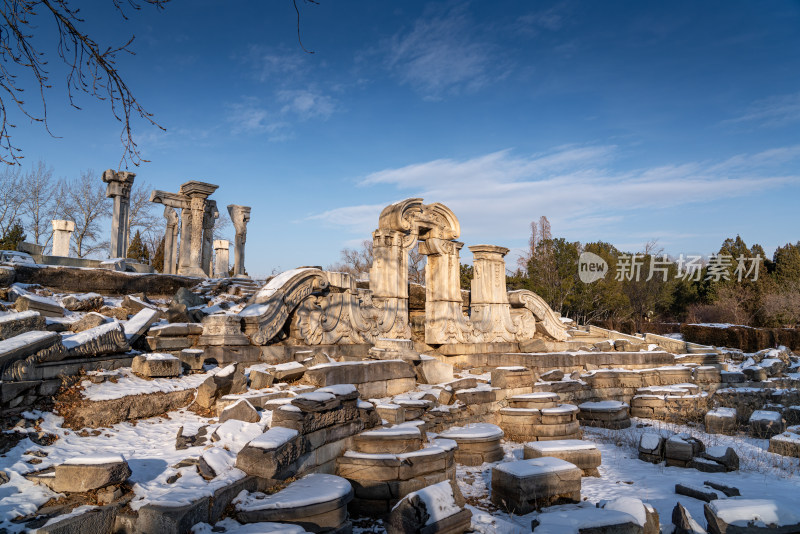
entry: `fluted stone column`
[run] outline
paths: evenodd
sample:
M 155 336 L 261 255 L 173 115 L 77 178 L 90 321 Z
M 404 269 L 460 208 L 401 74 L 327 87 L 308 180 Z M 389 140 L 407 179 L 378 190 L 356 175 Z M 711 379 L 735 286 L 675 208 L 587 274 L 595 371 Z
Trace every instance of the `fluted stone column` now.
M 235 239 L 234 260 L 234 276 L 239 277 L 247 277 L 244 273 L 245 269 L 244 261 L 245 259 L 245 248 L 247 225 L 250 219 L 251 208 L 246 206 L 234 205 L 228 205 L 227 208 L 236 231 Z
M 181 208 L 180 221 L 180 238 L 177 274 L 186 274 L 189 268 L 190 262 L 191 236 L 192 218 L 192 211 L 188 201 L 186 206 Z
M 108 184 L 106 192 L 106 197 L 114 199 L 110 245 L 110 258 L 126 258 L 129 241 L 129 217 L 130 193 L 136 174 L 131 172 L 121 171 L 117 172 L 110 169 L 103 173 L 102 180 Z
M 207 199 L 203 222 L 202 267 L 205 272 L 210 276 L 214 274 L 213 263 L 213 231 L 215 222 L 219 216 L 217 208 L 216 201 Z
M 230 242 L 227 240 L 213 240 L 213 246 L 215 253 L 215 261 L 214 278 L 227 278 L 229 275 L 229 254 Z
M 73 221 L 63 220 L 52 220 L 53 232 L 53 238 L 52 255 L 56 256 L 69 257 L 70 243 L 71 236 L 75 228 L 75 224 Z
M 178 228 L 179 217 L 175 209 L 169 206 L 165 206 L 164 212 L 164 216 L 167 222 L 166 225 L 164 253 L 164 261 L 163 274 L 175 274 L 176 270 Z
M 460 287 L 460 268 L 459 253 L 464 243 L 438 238 L 429 238 L 419 243 L 419 252 L 427 256 L 426 273 L 426 303 L 425 342 L 429 344 L 468 343 L 473 341 L 472 328 L 467 322 L 462 311 L 462 302 Z

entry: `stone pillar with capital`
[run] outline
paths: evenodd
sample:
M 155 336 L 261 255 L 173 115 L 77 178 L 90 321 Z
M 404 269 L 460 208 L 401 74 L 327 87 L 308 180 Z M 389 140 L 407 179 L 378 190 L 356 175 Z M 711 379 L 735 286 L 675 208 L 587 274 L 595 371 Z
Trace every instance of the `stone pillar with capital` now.
M 166 225 L 164 251 L 164 259 L 163 274 L 175 274 L 176 270 L 177 248 L 178 226 L 179 218 L 176 210 L 170 206 L 165 206 L 164 211 L 164 216 L 166 220 Z
M 102 174 L 102 180 L 107 184 L 106 197 L 114 199 L 110 245 L 110 258 L 126 258 L 129 241 L 129 219 L 130 193 L 136 174 L 131 172 L 123 171 L 115 171 L 108 169 Z
M 213 262 L 213 232 L 215 223 L 219 216 L 216 201 L 212 200 L 207 200 L 203 220 L 202 262 L 201 262 L 203 270 L 210 276 L 214 275 Z
M 73 221 L 63 220 L 52 220 L 53 232 L 52 256 L 56 256 L 69 257 L 70 243 L 71 236 L 75 228 L 75 224 Z
M 506 270 L 504 256 L 509 252 L 508 248 L 490 245 L 476 245 L 468 247 L 473 253 L 474 276 L 471 283 L 471 291 L 470 314 L 471 321 L 477 332 L 481 333 L 485 342 L 512 342 L 516 340 L 517 329 L 512 320 L 506 285 Z
M 188 248 L 188 264 L 182 274 L 193 276 L 204 277 L 208 276 L 203 269 L 202 260 L 204 215 L 208 196 L 214 192 L 219 186 L 197 181 L 190 181 L 181 185 L 180 193 L 190 199 L 189 208 L 191 212 L 191 241 Z M 182 237 L 185 242 L 186 233 Z M 184 242 L 180 246 L 184 250 Z
M 229 254 L 230 242 L 227 240 L 213 240 L 213 246 L 215 253 L 215 261 L 214 278 L 227 278 L 229 275 Z
M 244 262 L 245 258 L 245 247 L 247 227 L 250 217 L 251 207 L 236 205 L 228 205 L 227 208 L 236 231 L 235 238 L 234 261 L 234 277 L 248 277 L 244 274 L 245 268 Z

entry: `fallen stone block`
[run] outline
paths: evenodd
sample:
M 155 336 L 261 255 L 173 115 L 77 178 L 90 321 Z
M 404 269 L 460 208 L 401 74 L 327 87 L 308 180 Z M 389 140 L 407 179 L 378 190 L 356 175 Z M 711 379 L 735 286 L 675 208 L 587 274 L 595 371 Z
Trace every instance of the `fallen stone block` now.
M 46 324 L 45 318 L 37 312 L 33 310 L 15 313 L 10 313 L 0 316 L 0 341 L 5 340 L 30 331 L 44 331 Z
M 160 353 L 151 353 L 133 357 L 132 368 L 133 373 L 146 378 L 171 377 L 176 377 L 181 375 L 182 371 L 181 361 L 176 357 L 170 354 Z
M 341 532 L 339 529 L 349 524 L 347 509 L 347 505 L 353 498 L 353 489 L 348 481 L 338 476 L 326 474 L 310 474 L 290 484 L 285 488 L 271 495 L 260 493 L 243 492 L 233 500 L 238 521 L 245 523 L 276 522 L 295 524 L 311 532 Z
M 154 309 L 144 308 L 138 312 L 125 323 L 124 331 L 129 344 L 133 345 L 141 336 L 145 334 L 152 325 L 160 320 L 161 316 L 161 311 Z
M 706 432 L 714 434 L 734 434 L 737 428 L 737 412 L 735 408 L 720 407 L 707 412 L 704 419 Z
M 532 520 L 531 526 L 534 533 L 560 534 L 565 533 L 590 534 L 643 534 L 644 530 L 638 523 L 635 517 L 629 513 L 610 509 L 598 508 L 587 502 L 575 505 L 569 505 L 553 506 Z
M 643 534 L 660 534 L 660 527 L 659 516 L 655 509 L 648 503 L 645 503 L 639 499 L 634 497 L 618 497 L 614 499 L 600 501 L 597 506 L 602 509 L 607 510 L 613 510 L 630 514 L 643 529 Z
M 73 295 L 69 295 L 61 299 L 61 303 L 63 307 L 70 311 L 97 311 L 103 306 L 104 300 L 102 296 L 96 293 L 84 293 L 86 294 Z
M 766 534 L 784 534 L 800 532 L 800 513 L 796 507 L 787 506 L 783 503 L 768 499 L 750 499 L 738 497 L 714 500 L 704 505 L 704 514 L 707 521 L 709 534 L 734 534 L 738 533 L 755 534 L 762 532 Z
M 56 466 L 52 489 L 57 492 L 84 492 L 122 483 L 131 475 L 131 471 L 126 461 L 120 455 L 98 456 L 88 455 L 68 460 L 64 463 Z
M 249 376 L 251 389 L 262 389 L 266 388 L 271 387 L 274 382 L 275 378 L 272 374 L 266 371 L 257 370 L 251 369 Z
M 131 349 L 120 323 L 110 322 L 82 332 L 63 337 L 62 341 L 69 357 L 83 356 L 87 357 L 126 352 Z
M 674 526 L 673 534 L 707 534 L 705 529 L 695 520 L 692 517 L 688 510 L 678 502 L 674 508 L 672 514 L 672 522 Z
M 668 466 L 686 467 L 690 461 L 704 451 L 704 445 L 700 440 L 684 433 L 671 436 L 667 440 L 665 446 L 665 458 Z
M 455 481 L 446 480 L 408 494 L 395 505 L 390 513 L 387 528 L 387 534 L 430 534 L 444 532 L 466 532 L 470 527 L 472 514 L 469 510 L 464 509 L 465 501 Z
M 184 366 L 190 370 L 195 371 L 201 371 L 205 362 L 205 353 L 204 349 L 196 348 L 190 348 L 188 349 L 182 349 L 178 356 Z
M 65 315 L 64 310 L 58 303 L 53 300 L 46 297 L 30 294 L 26 294 L 17 298 L 14 304 L 17 311 L 35 311 L 44 317 L 62 317 Z
M 491 385 L 503 389 L 507 389 L 525 387 L 531 387 L 536 380 L 536 375 L 534 371 L 525 367 L 517 366 L 509 367 L 497 367 L 491 371 Z
M 645 432 L 640 437 L 638 447 L 639 459 L 645 461 L 652 463 L 659 463 L 664 460 L 666 439 L 660 435 L 655 433 Z
M 584 476 L 600 476 L 597 469 L 601 464 L 601 454 L 596 445 L 590 441 L 569 439 L 571 440 L 557 440 L 526 443 L 524 446 L 523 459 L 547 457 L 558 458 L 576 465 L 582 471 Z
M 441 362 L 434 358 L 426 355 L 421 355 L 421 359 L 414 368 L 419 382 L 425 384 L 438 384 L 453 381 L 453 365 L 443 362 Z
M 525 514 L 542 507 L 547 506 L 560 499 L 580 501 L 581 479 L 582 471 L 573 464 L 557 458 L 543 457 L 541 458 L 502 463 L 492 468 L 491 497 L 493 504 L 515 514 Z
M 783 432 L 785 428 L 785 424 L 782 417 L 781 413 L 767 410 L 755 410 L 752 414 L 749 420 L 751 434 L 755 437 L 768 439 Z
M 69 326 L 69 330 L 75 333 L 82 332 L 99 326 L 107 322 L 107 317 L 97 312 L 90 312 L 80 319 Z
M 687 496 L 707 502 L 710 502 L 719 498 L 719 494 L 714 490 L 687 484 L 675 484 L 675 493 Z
M 219 422 L 222 423 L 229 420 L 237 420 L 251 423 L 255 423 L 259 422 L 261 418 L 260 415 L 250 402 L 245 399 L 241 399 L 236 403 L 226 407 L 222 411 L 219 417 Z

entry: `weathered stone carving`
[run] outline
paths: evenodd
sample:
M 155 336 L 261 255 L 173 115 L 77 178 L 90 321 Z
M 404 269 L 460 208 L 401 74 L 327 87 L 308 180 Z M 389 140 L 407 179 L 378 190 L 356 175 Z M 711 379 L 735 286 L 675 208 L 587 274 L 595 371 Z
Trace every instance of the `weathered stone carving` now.
M 315 295 L 304 300 L 295 316 L 293 325 L 305 343 L 310 345 L 331 344 L 374 344 L 379 334 L 377 326 L 377 311 L 357 294 L 354 281 L 348 273 L 325 272 L 331 293 L 327 295 Z M 333 293 L 333 290 L 343 291 Z
M 70 242 L 71 236 L 75 228 L 75 224 L 73 221 L 63 220 L 52 220 L 53 232 L 52 256 L 69 257 Z
M 320 293 L 328 287 L 328 281 L 323 272 L 317 268 L 299 268 L 282 273 L 274 278 L 254 296 L 253 303 L 247 306 L 239 315 L 242 319 L 244 332 L 254 345 L 265 345 L 283 328 L 290 314 L 303 300 L 312 295 Z
M 236 231 L 235 238 L 234 261 L 234 276 L 239 277 L 244 277 L 245 268 L 244 264 L 245 254 L 245 248 L 247 225 L 250 219 L 251 208 L 246 206 L 234 205 L 228 205 L 227 208 Z
M 122 258 L 126 257 L 129 240 L 129 217 L 130 193 L 136 174 L 131 172 L 121 171 L 117 172 L 109 169 L 102 174 L 102 181 L 108 184 L 105 196 L 114 199 L 110 245 L 110 258 Z
M 518 310 L 523 309 L 530 311 L 537 321 L 536 326 L 536 331 L 552 338 L 558 341 L 565 341 L 570 337 L 567 333 L 567 328 L 561 321 L 559 317 L 539 295 L 527 290 L 517 290 L 508 292 L 508 298 L 514 312 Z

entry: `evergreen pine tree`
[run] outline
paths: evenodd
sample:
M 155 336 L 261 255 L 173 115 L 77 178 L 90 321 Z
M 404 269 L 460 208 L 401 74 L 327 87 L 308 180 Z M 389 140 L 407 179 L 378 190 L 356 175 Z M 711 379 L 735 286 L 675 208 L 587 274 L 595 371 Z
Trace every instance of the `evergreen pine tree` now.
M 166 238 L 162 237 L 156 250 L 154 253 L 151 265 L 152 265 L 157 272 L 164 272 L 164 257 L 165 239 Z
M 130 243 L 127 253 L 127 258 L 137 260 L 139 263 L 148 264 L 150 259 L 148 251 L 142 240 L 141 235 L 138 229 Z
M 19 222 L 15 222 L 0 239 L 0 250 L 17 250 L 18 245 L 26 239 L 26 235 L 22 226 Z

